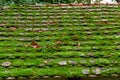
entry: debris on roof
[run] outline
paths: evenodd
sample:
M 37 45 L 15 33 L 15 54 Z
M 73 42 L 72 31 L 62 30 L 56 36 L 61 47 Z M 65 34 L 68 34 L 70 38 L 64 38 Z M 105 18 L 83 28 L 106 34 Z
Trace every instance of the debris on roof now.
M 12 6 L 7 9 L 0 10 L 0 68 L 0 78 L 11 79 L 23 79 L 27 77 L 37 78 L 40 77 L 45 78 L 53 77 L 57 78 L 64 77 L 82 77 L 89 76 L 87 77 L 108 76 L 119 76 L 120 74 L 119 70 L 120 70 L 120 33 L 120 9 L 119 5 L 89 5 L 83 6 L 18 6 Z

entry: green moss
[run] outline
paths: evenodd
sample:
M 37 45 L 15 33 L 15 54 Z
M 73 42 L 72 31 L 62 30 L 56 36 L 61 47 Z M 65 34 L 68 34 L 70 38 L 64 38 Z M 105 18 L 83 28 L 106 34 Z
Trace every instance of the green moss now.
M 38 7 L 32 6 L 24 6 L 16 7 L 18 6 L 13 6 L 8 9 L 4 10 L 1 11 L 0 16 L 1 14 L 0 21 L 0 43 L 0 75 L 1 79 L 4 78 L 11 76 L 16 77 L 32 77 L 53 76 L 57 76 L 55 75 L 66 77 L 85 77 L 91 75 L 96 75 L 95 69 L 100 67 L 101 71 L 100 76 L 112 76 L 112 74 L 120 74 L 119 69 L 120 64 L 119 61 L 120 54 L 119 45 L 119 30 L 119 14 L 120 10 L 119 7 L 102 6 L 98 7 L 99 6 L 88 7 L 84 8 L 84 7 L 58 7 L 52 7 L 42 6 Z M 12 63 L 11 64 L 8 68 L 1 65 L 7 61 Z M 61 61 L 65 61 L 64 66 L 60 65 Z M 39 46 L 38 48 L 35 46 Z M 31 43 L 36 42 L 33 44 Z
M 14 70 L 10 70 L 9 73 L 11 76 L 17 77 L 21 76 L 26 77 L 28 77 L 32 75 L 32 70 L 30 69 L 12 69 Z

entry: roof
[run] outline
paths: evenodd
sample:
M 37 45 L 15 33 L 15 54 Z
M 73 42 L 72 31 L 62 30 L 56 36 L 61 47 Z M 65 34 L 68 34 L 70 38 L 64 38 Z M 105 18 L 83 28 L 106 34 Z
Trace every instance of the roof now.
M 14 6 L 10 7 L 6 9 L 0 10 L 0 78 L 13 78 L 30 77 L 35 78 L 42 77 L 47 78 L 48 76 L 61 77 L 59 76 L 70 77 L 83 77 L 88 76 L 92 77 L 103 76 L 119 76 L 120 72 L 119 73 L 120 67 L 120 30 L 120 7 L 117 5 L 104 5 L 100 6 L 95 6 L 18 6 L 20 7 Z

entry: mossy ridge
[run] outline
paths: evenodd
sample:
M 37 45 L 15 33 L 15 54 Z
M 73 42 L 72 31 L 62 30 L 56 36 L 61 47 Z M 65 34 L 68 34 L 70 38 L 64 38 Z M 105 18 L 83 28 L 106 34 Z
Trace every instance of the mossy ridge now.
M 20 68 L 16 68 L 6 71 L 8 72 L 2 72 L 4 71 L 0 72 L 1 73 L 0 77 L 7 77 L 11 76 L 18 77 L 28 77 L 32 76 L 34 77 L 38 77 L 47 76 L 45 75 L 50 76 L 55 76 L 56 75 L 68 77 L 72 77 L 76 76 L 80 77 L 84 77 L 90 74 L 92 74 L 96 75 L 96 74 L 93 70 L 98 67 L 87 68 L 89 67 L 84 68 L 86 67 L 75 67 L 71 68 L 65 67 L 61 67 L 63 68 L 48 68 L 42 69 L 30 68 L 26 69 Z M 102 74 L 98 75 L 101 76 L 99 75 L 103 76 L 112 75 L 114 73 L 120 74 L 118 71 L 119 69 L 119 67 L 111 67 L 107 68 L 109 67 L 104 67 L 101 71 Z M 89 71 L 89 73 L 88 74 L 84 74 L 81 72 L 85 69 L 88 69 Z
M 46 18 L 50 16 L 53 16 L 48 14 L 52 12 L 49 12 L 49 10 L 50 9 L 46 10 L 48 13 L 46 16 Z M 90 15 L 89 15 L 91 12 L 87 12 L 90 13 L 88 14 L 85 14 L 83 11 L 84 14 L 80 16 L 84 16 L 83 19 L 84 19 L 85 15 L 87 15 L 92 16 Z M 65 14 L 59 14 L 62 16 L 63 15 L 64 17 L 64 19 L 68 19 L 68 17 L 64 16 Z M 72 15 L 73 16 L 75 16 L 73 18 L 76 16 L 74 12 Z M 34 13 L 35 13 L 37 12 L 33 12 L 33 17 L 34 15 L 35 17 Z M 5 12 L 8 16 L 10 14 L 8 14 Z M 87 9 L 83 9 L 82 11 L 85 10 Z M 39 18 L 35 18 L 35 19 L 39 19 Z M 28 15 L 27 12 L 26 15 Z M 97 14 L 97 15 L 101 15 L 99 14 Z M 106 16 L 103 17 L 106 18 Z M 115 18 L 115 17 L 116 16 L 112 17 Z M 64 10 L 59 10 L 62 11 Z M 32 9 L 31 11 L 33 11 Z M 25 13 L 24 11 L 23 13 Z M 95 15 L 95 14 L 97 13 L 93 14 Z M 76 18 L 78 18 L 77 16 Z M 96 19 L 95 17 L 94 19 Z M 51 6 L 51 8 L 52 8 L 52 7 Z M 87 10 L 87 11 L 88 11 L 89 10 Z M 18 12 L 19 12 L 19 11 L 18 10 Z M 43 13 L 43 12 L 42 11 L 42 13 Z M 39 14 L 40 16 L 40 13 Z M 56 14 L 56 13 L 55 12 L 55 14 Z M 68 13 L 67 12 L 67 14 L 68 14 Z M 69 12 L 69 14 L 70 14 L 70 13 Z M 80 13 L 79 12 L 79 14 L 80 14 Z M 116 13 L 115 12 L 115 14 L 116 14 Z M 108 14 L 107 13 L 107 15 L 108 15 Z M 110 14 L 109 13 L 109 15 L 110 15 Z M 15 16 L 15 15 L 14 14 L 14 16 Z M 102 19 L 102 16 L 101 17 Z M 23 19 L 24 19 L 24 18 L 23 17 Z M 41 20 L 39 20 L 39 21 L 40 21 Z M 32 22 L 32 21 L 31 20 L 31 22 Z M 70 24 L 70 23 L 69 22 L 69 24 Z M 79 23 L 79 25 L 80 25 L 80 24 Z M 34 20 L 34 19 L 33 19 L 33 20 Z
M 105 6 L 97 7 L 99 6 L 77 7 L 51 7 L 41 6 L 37 7 L 29 6 L 24 6 L 18 7 L 14 6 L 14 7 L 4 10 L 0 13 L 1 16 L 0 19 L 2 19 L 0 22 L 1 23 L 0 32 L 0 37 L 1 35 L 0 42 L 1 40 L 0 49 L 0 64 L 2 64 L 7 61 L 11 63 L 10 67 L 5 67 L 1 65 L 0 68 L 1 77 L 6 77 L 13 76 L 17 77 L 22 76 L 30 77 L 29 76 L 37 77 L 46 76 L 46 75 L 50 76 L 54 76 L 59 74 L 60 76 L 73 77 L 75 76 L 80 77 L 87 76 L 88 74 L 89 69 L 90 67 L 90 72 L 89 74 L 93 74 L 93 75 L 97 72 L 93 72 L 92 69 L 96 69 L 98 66 L 97 70 L 101 70 L 102 67 L 102 72 L 100 73 L 99 71 L 96 73 L 102 76 L 112 76 L 112 74 L 119 74 L 118 70 L 120 69 L 116 66 L 120 66 L 119 61 L 119 55 L 120 57 L 119 48 L 119 31 L 120 33 L 119 26 L 119 15 L 120 7 L 118 6 Z M 40 48 L 36 48 L 32 45 L 31 44 L 34 40 L 38 45 L 42 46 Z M 51 62 L 47 61 L 50 60 Z M 66 63 L 67 60 L 67 65 Z M 61 66 L 64 65 L 66 66 Z M 107 66 L 109 67 L 104 67 Z M 83 74 L 82 72 L 83 69 Z
M 40 59 L 35 59 L 25 58 L 27 59 L 23 58 L 16 59 L 10 60 L 6 59 L 0 62 L 1 64 L 6 61 L 10 61 L 12 65 L 9 67 L 8 68 L 8 69 L 21 68 L 30 68 L 35 67 L 39 69 L 40 67 L 43 68 L 49 68 L 53 67 L 51 68 L 56 68 L 61 66 L 62 67 L 60 63 L 60 62 L 64 60 L 65 61 L 67 61 L 67 64 L 65 64 L 65 67 L 74 67 L 72 66 L 79 67 L 84 67 L 82 66 L 87 67 L 94 67 L 94 66 L 98 67 L 102 67 L 104 68 L 106 66 L 113 67 L 118 66 L 120 65 L 119 63 L 119 59 L 117 60 L 113 60 L 115 61 L 111 60 L 117 58 L 117 57 L 114 58 L 106 58 L 108 59 L 104 58 L 97 58 L 99 59 L 91 58 L 76 58 L 78 59 L 74 58 L 68 58 L 70 59 L 63 58 L 55 59 L 49 58 L 45 59 L 47 58 L 43 59 L 42 58 Z M 0 67 L 1 69 L 5 69 L 7 68 L 1 67 Z M 46 64 L 45 61 L 48 61 Z M 71 63 L 71 62 L 75 62 L 76 63 Z M 22 60 L 19 59 L 24 59 Z
M 50 52 L 45 53 L 39 52 L 28 52 L 30 53 L 26 52 L 20 52 L 22 53 L 18 52 L 11 52 L 13 53 L 7 52 L 9 53 L 0 54 L 1 55 L 0 58 L 1 59 L 11 59 L 22 58 L 20 59 L 24 58 L 28 58 L 32 59 L 39 58 L 47 59 L 48 58 L 52 59 L 53 57 L 53 59 L 60 58 L 83 58 L 81 57 L 86 58 L 93 57 L 94 58 L 98 58 L 103 57 L 104 58 L 119 57 L 120 55 L 120 53 L 119 52 L 115 52 L 115 53 L 110 51 L 106 51 L 102 52 L 104 51 L 94 52 L 86 52 L 82 51 L 84 52 L 80 51 L 82 52 L 76 51 L 67 51 L 63 52 L 52 52 L 48 53 Z

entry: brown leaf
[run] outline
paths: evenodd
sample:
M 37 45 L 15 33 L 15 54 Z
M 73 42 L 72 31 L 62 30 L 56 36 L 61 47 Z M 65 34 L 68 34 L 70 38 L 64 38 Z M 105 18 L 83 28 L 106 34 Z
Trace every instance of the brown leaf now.
M 41 48 L 34 40 L 31 44 L 33 48 Z
M 54 43 L 58 45 L 61 44 L 63 43 L 60 41 L 57 41 Z
M 36 46 L 37 44 L 34 40 L 31 44 L 32 46 Z

